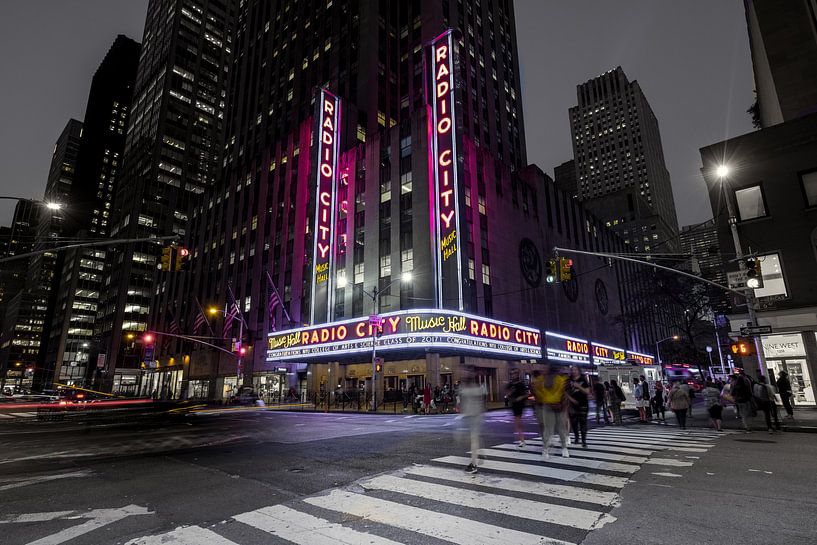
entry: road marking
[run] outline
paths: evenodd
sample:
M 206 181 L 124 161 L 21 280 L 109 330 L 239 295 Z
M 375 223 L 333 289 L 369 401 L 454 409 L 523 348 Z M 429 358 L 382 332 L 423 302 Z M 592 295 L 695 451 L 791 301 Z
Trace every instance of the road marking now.
M 547 497 L 552 497 L 607 506 L 616 505 L 619 499 L 619 494 L 612 492 L 608 492 L 572 486 L 566 486 L 499 476 L 491 474 L 479 474 L 469 475 L 458 469 L 452 469 L 444 467 L 428 466 L 421 465 L 403 469 L 402 472 L 407 475 L 418 476 L 465 484 L 471 484 L 494 489 Z M 420 484 L 425 486 L 425 481 Z
M 281 505 L 276 505 L 237 515 L 233 519 L 291 542 L 302 545 L 356 545 L 364 543 L 368 545 L 401 545 L 397 542 L 373 534 L 361 532 Z
M 689 467 L 693 465 L 693 462 L 683 461 L 675 459 L 667 458 L 652 458 L 646 461 L 647 464 L 667 466 L 676 467 Z
M 44 512 L 14 515 L 5 515 L 0 520 L 0 524 L 26 523 L 39 522 L 45 522 L 62 518 L 63 518 L 76 512 L 72 510 L 67 511 Z
M 638 456 L 648 456 L 654 453 L 654 450 L 630 447 L 625 447 L 613 446 L 601 444 L 597 444 L 591 441 L 588 445 L 588 451 L 599 451 L 621 453 L 626 454 L 630 454 Z M 536 445 L 542 448 L 543 444 L 540 439 L 525 440 L 529 444 Z M 574 445 L 568 448 L 576 448 Z
M 485 545 L 505 545 L 512 543 L 519 545 L 565 545 L 569 542 L 540 536 L 512 529 L 497 526 L 442 513 L 440 513 L 340 490 L 333 490 L 328 495 L 309 498 L 305 498 L 305 502 L 315 506 L 403 529 L 461 545 L 471 545 L 478 543 Z
M 129 541 L 124 545 L 199 545 L 203 544 L 212 545 L 237 545 L 236 543 L 210 530 L 196 526 L 177 527 L 174 531 L 158 535 L 142 537 Z
M 639 465 L 617 463 L 588 459 L 564 458 L 560 456 L 553 456 L 546 462 L 562 465 L 572 466 L 625 473 L 634 473 L 640 469 Z M 487 448 L 479 450 L 481 455 L 502 458 L 517 459 L 515 460 L 542 462 L 541 454 L 536 454 L 521 452 L 512 452 L 496 449 Z
M 667 477 L 678 478 L 683 477 L 681 476 L 683 475 L 666 472 L 654 472 L 653 475 Z
M 480 492 L 439 484 L 424 482 L 388 475 L 382 475 L 361 483 L 362 487 L 367 490 L 383 490 L 474 509 L 479 509 L 501 514 L 586 530 L 599 528 L 610 522 L 616 521 L 614 517 L 601 512 L 488 493 Z
M 603 475 L 539 465 L 514 463 L 494 460 L 483 460 L 479 467 L 485 469 L 549 478 L 557 480 L 599 485 L 614 488 L 623 488 L 629 480 L 623 477 Z M 436 462 L 461 466 L 466 466 L 472 462 L 469 457 L 447 456 L 432 461 Z
M 588 438 L 614 438 L 644 444 L 677 445 L 678 446 L 702 448 L 710 448 L 714 446 L 714 443 L 680 440 L 682 439 L 666 438 L 644 437 L 644 435 L 635 433 L 631 434 L 627 433 L 610 433 L 601 432 L 588 434 Z
M 90 475 L 92 471 L 86 470 L 73 472 L 53 475 L 41 476 L 25 480 L 21 480 L 0 486 L 0 491 L 27 486 L 44 482 L 67 478 L 72 478 L 85 477 Z
M 708 449 L 701 448 L 679 447 L 670 445 L 646 444 L 634 443 L 624 439 L 619 440 L 611 439 L 601 439 L 598 437 L 594 437 L 591 441 L 592 444 L 623 446 L 625 447 L 629 446 L 639 448 L 645 448 L 653 450 L 674 450 L 683 452 L 700 453 L 704 453 L 708 452 Z
M 24 418 L 33 417 L 37 416 L 37 412 L 13 412 L 9 414 L 15 417 L 19 417 Z
M 0 413 L 0 418 L 10 419 L 13 418 L 12 416 L 8 414 Z
M 86 522 L 65 529 L 56 533 L 28 543 L 28 545 L 57 545 L 71 540 L 95 530 L 133 515 L 143 515 L 154 514 L 143 507 L 132 505 L 116 509 L 98 509 L 80 513 L 75 511 L 48 513 L 37 513 L 32 515 L 43 521 L 69 518 L 74 519 L 91 519 Z M 31 515 L 11 516 L 17 519 Z M 18 522 L 18 519 L 4 522 Z
M 569 447 L 571 457 L 584 458 L 589 458 L 617 462 L 640 464 L 646 462 L 646 457 L 631 456 L 601 452 L 596 452 L 576 446 Z M 497 448 L 506 449 L 510 451 L 532 453 L 541 453 L 542 448 L 535 446 L 527 446 L 520 449 L 517 444 L 501 444 L 491 448 Z M 558 452 L 557 447 L 551 447 L 551 452 Z

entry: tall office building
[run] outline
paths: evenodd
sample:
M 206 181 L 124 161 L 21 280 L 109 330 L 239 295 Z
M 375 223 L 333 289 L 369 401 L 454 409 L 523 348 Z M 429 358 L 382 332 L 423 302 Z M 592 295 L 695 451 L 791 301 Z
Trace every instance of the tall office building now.
M 219 165 L 225 88 L 230 57 L 235 0 L 150 0 L 148 9 L 125 147 L 122 170 L 116 192 L 111 231 L 111 237 L 129 239 L 174 235 L 184 236 L 188 227 L 190 206 L 201 195 L 211 191 Z M 160 244 L 143 242 L 125 246 L 108 260 L 98 318 L 102 327 L 102 339 L 107 351 L 103 382 L 108 389 L 115 379 L 114 369 L 138 367 L 138 355 L 126 356 L 123 344 L 129 336 L 146 330 L 155 283 L 154 276 L 160 252 Z
M 669 173 L 666 168 L 657 119 L 637 81 L 629 81 L 620 66 L 577 86 L 578 105 L 569 110 L 579 198 L 599 217 L 605 220 L 635 252 L 648 252 L 660 247 L 662 251 L 677 248 L 678 225 Z
M 576 173 L 575 160 L 569 160 L 559 165 L 554 168 L 554 181 L 557 187 L 574 198 L 578 198 L 579 194 Z
M 744 0 L 749 36 L 757 99 L 757 120 L 762 128 L 794 119 L 817 111 L 817 0 L 800 0 L 785 2 L 770 0 Z
M 111 210 L 120 172 L 141 44 L 121 34 L 115 40 L 93 76 L 88 97 L 83 130 L 76 161 L 76 172 L 71 186 L 58 201 L 64 203 L 62 233 L 67 236 L 91 239 L 107 237 L 110 231 Z M 46 320 L 47 328 L 39 367 L 44 371 L 43 383 L 53 380 L 84 385 L 89 371 L 88 361 L 102 351 L 95 325 L 105 259 L 116 250 L 98 247 L 60 252 L 56 263 L 57 281 L 52 284 L 52 295 Z

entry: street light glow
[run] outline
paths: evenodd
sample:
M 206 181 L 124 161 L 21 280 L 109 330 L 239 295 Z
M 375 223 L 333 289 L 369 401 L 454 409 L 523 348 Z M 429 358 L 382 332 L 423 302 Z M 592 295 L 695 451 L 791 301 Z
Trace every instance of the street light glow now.
M 219 309 L 212 307 L 211 306 L 208 310 L 209 314 L 214 315 L 218 313 L 219 311 Z
M 674 335 L 673 334 L 672 339 L 676 341 L 680 339 L 679 335 Z
M 341 276 L 339 276 L 337 280 L 337 287 L 343 289 L 341 288 L 345 288 L 348 284 L 348 281 L 345 275 Z
M 45 202 L 45 205 L 48 209 L 56 211 L 61 209 L 63 205 L 61 203 L 55 202 Z
M 722 178 L 727 177 L 730 171 L 729 167 L 725 165 L 719 165 L 716 170 L 716 175 L 720 178 Z
M 413 276 L 412 272 L 408 271 L 402 273 L 401 280 L 404 282 L 408 283 L 412 281 L 413 277 Z

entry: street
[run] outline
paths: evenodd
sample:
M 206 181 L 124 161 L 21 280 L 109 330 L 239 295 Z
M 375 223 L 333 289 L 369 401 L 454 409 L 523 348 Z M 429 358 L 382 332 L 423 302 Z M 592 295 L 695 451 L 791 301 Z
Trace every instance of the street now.
M 657 425 L 591 428 L 587 450 L 571 446 L 571 457 L 563 460 L 556 449 L 544 463 L 533 417 L 526 413 L 527 448 L 519 449 L 512 441 L 512 418 L 504 410 L 487 413 L 483 437 L 482 464 L 477 475 L 466 475 L 468 444 L 463 422 L 455 415 L 436 416 L 309 414 L 241 410 L 209 412 L 156 424 L 139 423 L 98 426 L 68 424 L 0 425 L 0 521 L 4 545 L 116 544 L 403 543 L 704 543 L 709 542 L 762 543 L 809 539 L 813 534 L 804 524 L 816 505 L 810 494 L 817 480 L 806 468 L 817 444 L 815 434 L 713 433 L 701 427 L 683 432 L 674 427 Z

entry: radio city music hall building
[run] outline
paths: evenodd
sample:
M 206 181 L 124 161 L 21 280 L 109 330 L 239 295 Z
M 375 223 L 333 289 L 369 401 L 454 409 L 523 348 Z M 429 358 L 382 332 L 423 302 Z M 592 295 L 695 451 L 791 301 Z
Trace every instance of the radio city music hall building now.
M 157 331 L 167 330 L 168 309 L 176 309 L 182 330 L 191 328 L 198 304 L 223 306 L 232 291 L 245 318 L 244 341 L 252 344 L 243 363 L 243 383 L 274 399 L 293 388 L 302 392 L 370 387 L 373 337 L 383 361 L 376 392 L 429 383 L 434 386 L 458 381 L 464 364 L 474 366 L 496 400 L 514 369 L 528 372 L 546 356 L 546 331 L 639 351 L 639 332 L 625 331 L 618 320 L 627 289 L 618 279 L 626 270 L 595 257 L 577 259 L 575 281 L 551 285 L 545 281 L 545 267 L 553 246 L 620 252 L 621 242 L 537 167 L 525 164 L 524 133 L 511 1 L 454 2 L 419 0 L 411 2 L 331 2 L 309 11 L 299 2 L 285 2 L 290 10 L 269 12 L 263 2 L 246 2 L 239 12 L 232 88 L 228 96 L 223 186 L 191 212 L 192 273 L 161 277 L 153 318 Z M 182 370 L 181 395 L 222 399 L 236 390 L 236 358 L 176 341 L 160 345 L 156 374 Z M 283 301 L 270 316 L 268 302 L 273 285 Z M 382 318 L 382 334 L 373 336 L 372 314 Z M 211 323 L 217 336 L 222 326 L 220 317 Z M 282 43 L 282 31 L 290 32 L 291 41 Z M 237 321 L 230 334 L 238 338 Z

